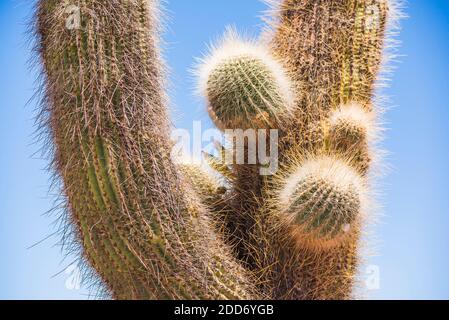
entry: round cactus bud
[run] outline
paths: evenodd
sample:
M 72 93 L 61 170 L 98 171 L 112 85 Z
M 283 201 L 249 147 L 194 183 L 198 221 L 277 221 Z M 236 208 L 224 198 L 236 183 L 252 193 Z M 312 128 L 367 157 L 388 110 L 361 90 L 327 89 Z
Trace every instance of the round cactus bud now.
M 217 203 L 221 201 L 222 197 L 227 191 L 226 187 L 222 185 L 218 178 L 211 173 L 211 169 L 204 166 L 199 165 L 195 164 L 184 164 L 179 166 L 179 168 L 184 177 L 190 184 L 190 185 L 198 196 L 202 203 L 208 207 L 210 207 Z
M 364 184 L 360 175 L 344 162 L 335 158 L 327 157 L 322 157 L 304 162 L 297 170 L 288 177 L 281 192 L 280 201 L 283 213 L 287 218 L 295 234 L 305 242 L 315 246 L 326 247 L 336 245 L 349 238 L 359 221 L 361 214 L 364 210 L 365 203 L 364 196 Z
M 344 105 L 332 112 L 329 118 L 328 125 L 328 141 L 331 150 L 350 159 L 352 164 L 356 166 L 362 173 L 366 173 L 370 165 L 372 158 L 369 146 L 375 139 L 375 135 L 377 131 L 374 124 L 374 116 L 372 112 L 366 110 L 358 104 L 352 103 L 353 104 Z
M 366 111 L 363 107 L 353 102 L 352 104 L 344 105 L 332 112 L 329 118 L 329 135 L 331 142 L 335 147 L 349 149 L 362 145 L 366 145 L 373 134 L 373 128 L 374 118 L 372 112 Z
M 234 32 L 230 31 L 220 45 L 212 50 L 210 56 L 204 59 L 200 67 L 200 89 L 207 99 L 209 114 L 217 126 L 222 130 L 229 129 L 271 128 L 275 127 L 280 117 L 287 114 L 293 106 L 294 98 L 291 90 L 292 86 L 281 64 L 270 55 L 267 49 L 250 41 L 244 41 L 238 38 Z

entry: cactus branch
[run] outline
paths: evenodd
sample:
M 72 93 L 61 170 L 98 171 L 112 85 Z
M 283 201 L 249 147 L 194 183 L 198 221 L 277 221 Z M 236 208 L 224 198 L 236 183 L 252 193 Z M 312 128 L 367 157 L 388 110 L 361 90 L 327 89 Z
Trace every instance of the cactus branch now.
M 170 125 L 164 88 L 164 68 L 159 51 L 158 0 L 77 0 L 74 6 L 65 0 L 40 0 L 37 5 L 36 24 L 38 52 L 43 69 L 44 99 L 42 114 L 54 151 L 53 167 L 62 182 L 66 207 L 84 258 L 95 271 L 114 299 L 353 299 L 363 227 L 370 212 L 370 168 L 378 152 L 371 147 L 379 134 L 374 91 L 380 70 L 388 20 L 391 14 L 391 0 L 271 0 L 271 29 L 265 42 L 245 40 L 229 29 L 223 40 L 201 62 L 199 68 L 199 89 L 206 99 L 209 114 L 218 128 L 234 130 L 230 148 L 217 145 L 219 158 L 205 153 L 206 160 L 222 179 L 200 166 L 181 164 L 171 158 Z M 275 151 L 280 170 L 262 175 L 265 164 L 260 158 L 261 145 Z M 279 142 L 261 134 L 273 130 L 280 136 Z M 234 164 L 224 159 L 230 149 Z

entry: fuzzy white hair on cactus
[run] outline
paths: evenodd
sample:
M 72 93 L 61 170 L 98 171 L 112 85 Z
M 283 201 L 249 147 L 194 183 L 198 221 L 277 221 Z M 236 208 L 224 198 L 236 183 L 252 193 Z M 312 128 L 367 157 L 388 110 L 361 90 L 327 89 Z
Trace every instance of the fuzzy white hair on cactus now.
M 342 105 L 335 110 L 331 112 L 329 119 L 329 124 L 331 129 L 335 128 L 346 127 L 356 128 L 359 131 L 363 132 L 367 141 L 372 142 L 378 140 L 378 136 L 381 131 L 376 124 L 376 116 L 374 112 L 367 110 L 359 104 L 355 102 L 352 102 L 347 104 Z

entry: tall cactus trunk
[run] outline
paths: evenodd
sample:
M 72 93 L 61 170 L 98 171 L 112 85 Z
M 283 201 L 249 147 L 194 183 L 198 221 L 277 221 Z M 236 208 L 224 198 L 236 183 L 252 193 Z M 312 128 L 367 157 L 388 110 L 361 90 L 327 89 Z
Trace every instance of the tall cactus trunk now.
M 79 26 L 67 29 L 66 0 L 41 0 L 38 5 L 37 22 L 41 58 L 44 66 L 47 98 L 46 110 L 52 138 L 56 147 L 54 165 L 64 182 L 64 189 L 72 219 L 77 228 L 78 237 L 84 248 L 84 256 L 97 271 L 115 299 L 218 299 L 254 298 L 247 274 L 235 261 L 229 250 L 215 233 L 207 212 L 199 203 L 188 184 L 182 180 L 170 157 L 169 125 L 162 86 L 163 72 L 158 50 L 157 0 L 117 0 L 113 1 L 85 0 L 75 1 L 81 17 Z

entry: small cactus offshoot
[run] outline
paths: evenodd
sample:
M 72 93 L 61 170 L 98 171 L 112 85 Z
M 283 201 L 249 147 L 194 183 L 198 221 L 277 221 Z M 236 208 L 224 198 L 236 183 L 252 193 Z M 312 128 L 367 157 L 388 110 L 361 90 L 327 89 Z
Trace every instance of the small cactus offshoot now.
M 378 138 L 380 128 L 376 128 L 375 115 L 370 111 L 355 103 L 341 106 L 331 112 L 325 130 L 327 130 L 328 146 L 331 151 L 337 154 L 342 154 L 352 161 L 353 166 L 359 169 L 362 174 L 366 174 L 372 161 L 371 157 L 370 148 Z
M 313 246 L 322 247 L 332 247 L 344 241 L 353 228 L 359 223 L 364 206 L 364 184 L 359 174 L 347 164 L 337 158 L 327 157 L 305 160 L 297 170 L 285 179 L 285 183 L 280 193 L 279 202 L 282 212 L 290 222 L 297 237 Z

